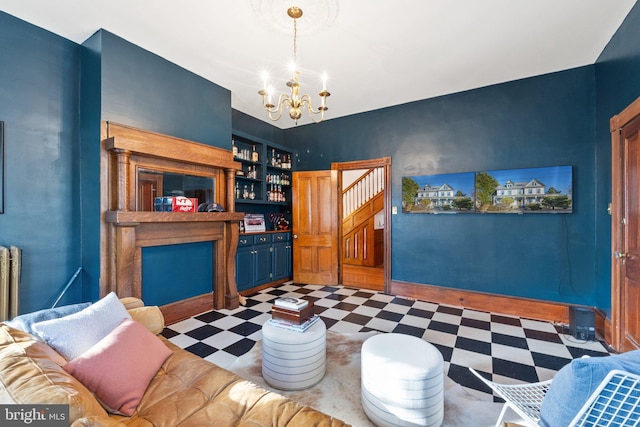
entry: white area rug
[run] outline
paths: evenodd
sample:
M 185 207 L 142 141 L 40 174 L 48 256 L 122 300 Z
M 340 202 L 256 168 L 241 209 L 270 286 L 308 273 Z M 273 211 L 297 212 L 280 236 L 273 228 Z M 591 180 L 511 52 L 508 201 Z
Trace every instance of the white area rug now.
M 360 383 L 360 352 L 363 341 L 378 332 L 346 334 L 327 332 L 327 360 L 325 377 L 314 387 L 299 391 L 283 391 L 275 389 L 266 384 L 261 375 L 261 341 L 257 343 L 251 351 L 237 359 L 229 369 L 240 376 L 265 388 L 340 419 L 357 427 L 369 427 L 373 426 L 364 413 L 361 406 Z M 495 403 L 490 400 L 481 400 L 466 392 L 464 388 L 445 376 L 444 380 L 445 396 L 445 418 L 443 426 L 449 427 L 470 426 L 479 427 L 494 426 L 502 407 L 501 403 Z

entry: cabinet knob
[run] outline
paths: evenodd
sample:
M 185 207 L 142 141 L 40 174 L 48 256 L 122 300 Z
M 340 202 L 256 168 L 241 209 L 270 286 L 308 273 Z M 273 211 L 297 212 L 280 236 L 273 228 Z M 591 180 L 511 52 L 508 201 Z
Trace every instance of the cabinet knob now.
M 297 239 L 298 237 L 295 233 L 293 236 L 294 239 Z

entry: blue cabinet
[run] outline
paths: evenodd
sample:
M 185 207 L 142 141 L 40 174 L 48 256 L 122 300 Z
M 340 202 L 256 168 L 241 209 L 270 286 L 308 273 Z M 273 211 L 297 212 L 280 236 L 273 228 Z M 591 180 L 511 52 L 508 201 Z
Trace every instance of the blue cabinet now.
M 253 236 L 241 236 L 239 240 L 236 256 L 236 282 L 238 291 L 243 290 L 253 287 L 254 280 L 254 253 Z
M 272 273 L 272 251 L 271 236 L 267 234 L 263 235 L 258 235 L 254 236 L 255 274 L 254 286 L 262 285 L 271 281 Z
M 273 280 L 288 279 L 291 277 L 292 273 L 291 267 L 292 263 L 291 250 L 290 233 L 279 233 L 273 235 Z
M 282 282 L 291 278 L 291 233 L 287 232 L 240 235 L 236 256 L 236 280 L 238 292 L 277 281 Z

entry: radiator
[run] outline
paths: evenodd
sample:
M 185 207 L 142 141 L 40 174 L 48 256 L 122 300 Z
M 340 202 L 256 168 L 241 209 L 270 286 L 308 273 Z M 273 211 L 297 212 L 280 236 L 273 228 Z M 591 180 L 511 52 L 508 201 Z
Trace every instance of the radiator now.
M 21 249 L 15 246 L 8 248 L 0 246 L 0 321 L 8 320 L 18 315 L 19 307 L 19 290 L 21 271 Z

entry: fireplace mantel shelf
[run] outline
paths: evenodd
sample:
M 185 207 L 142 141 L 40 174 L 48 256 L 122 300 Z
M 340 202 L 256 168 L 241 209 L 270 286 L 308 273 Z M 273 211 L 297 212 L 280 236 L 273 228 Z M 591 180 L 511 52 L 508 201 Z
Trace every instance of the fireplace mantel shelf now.
M 117 224 L 152 223 L 210 222 L 239 221 L 244 219 L 244 214 L 235 212 L 200 212 L 196 213 L 176 212 L 152 212 L 130 211 L 107 211 L 105 215 L 106 222 Z

